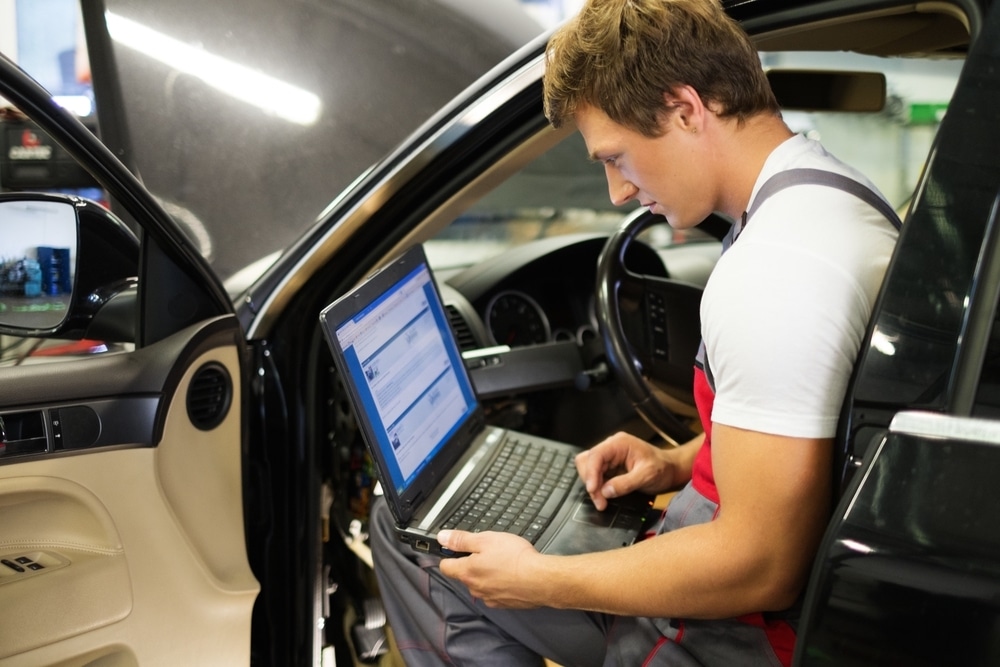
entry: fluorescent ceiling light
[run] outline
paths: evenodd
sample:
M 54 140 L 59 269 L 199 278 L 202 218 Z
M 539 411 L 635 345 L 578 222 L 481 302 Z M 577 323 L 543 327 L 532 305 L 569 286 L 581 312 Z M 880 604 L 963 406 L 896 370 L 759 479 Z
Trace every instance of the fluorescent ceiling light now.
M 292 122 L 302 125 L 312 125 L 319 117 L 321 102 L 317 95 L 260 72 L 184 43 L 141 24 L 108 11 L 106 17 L 107 26 L 112 39 L 171 67 L 201 80 L 225 94 Z
M 81 95 L 68 95 L 62 96 L 58 95 L 54 95 L 53 100 L 60 106 L 66 109 L 78 117 L 85 117 L 90 116 L 93 112 L 93 103 L 89 97 Z

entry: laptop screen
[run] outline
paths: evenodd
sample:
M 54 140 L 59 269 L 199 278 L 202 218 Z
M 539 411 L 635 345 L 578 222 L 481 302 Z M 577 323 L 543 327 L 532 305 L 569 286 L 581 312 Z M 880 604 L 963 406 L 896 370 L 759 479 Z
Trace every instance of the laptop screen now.
M 382 479 L 383 486 L 390 483 L 399 497 L 477 408 L 476 398 L 428 267 L 424 262 L 409 265 L 412 269 L 379 294 L 358 312 L 344 321 L 334 322 L 336 339 L 343 355 L 345 369 L 362 409 L 357 418 L 368 420 L 367 429 L 381 453 L 391 480 Z

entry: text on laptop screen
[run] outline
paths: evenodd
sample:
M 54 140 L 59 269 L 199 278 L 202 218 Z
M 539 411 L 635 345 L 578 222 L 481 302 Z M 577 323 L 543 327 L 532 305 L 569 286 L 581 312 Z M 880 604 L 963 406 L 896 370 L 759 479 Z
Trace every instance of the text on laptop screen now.
M 420 265 L 357 315 L 338 326 L 336 335 L 357 390 L 372 419 L 371 429 L 391 473 L 393 486 L 400 494 L 428 461 L 475 409 L 475 398 L 447 320 L 436 294 L 427 265 Z

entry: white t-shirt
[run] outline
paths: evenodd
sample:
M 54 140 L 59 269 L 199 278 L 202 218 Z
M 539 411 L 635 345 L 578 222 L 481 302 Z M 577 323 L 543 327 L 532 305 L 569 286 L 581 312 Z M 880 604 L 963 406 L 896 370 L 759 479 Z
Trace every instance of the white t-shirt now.
M 879 212 L 854 195 L 829 186 L 806 184 L 780 190 L 761 204 L 735 242 L 720 259 L 707 284 L 701 304 L 702 333 L 715 388 L 712 422 L 745 429 L 795 437 L 834 437 L 845 392 L 874 303 L 897 238 L 897 231 Z M 820 144 L 798 135 L 781 144 L 768 158 L 753 189 L 751 204 L 761 186 L 774 174 L 791 168 L 812 168 L 841 173 L 872 187 L 866 178 L 825 151 Z

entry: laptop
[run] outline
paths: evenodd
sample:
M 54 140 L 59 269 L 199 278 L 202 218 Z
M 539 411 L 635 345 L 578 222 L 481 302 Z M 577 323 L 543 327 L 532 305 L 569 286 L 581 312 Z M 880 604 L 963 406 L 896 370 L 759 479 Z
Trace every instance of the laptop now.
M 521 534 L 544 553 L 569 554 L 605 550 L 631 544 L 644 532 L 652 500 L 640 494 L 616 500 L 603 512 L 596 511 L 576 472 L 573 457 L 582 450 L 574 446 L 486 424 L 484 409 L 475 391 L 422 246 L 417 245 L 320 312 L 321 325 L 339 373 L 346 386 L 363 439 L 372 456 L 399 538 L 418 551 L 447 556 L 461 555 L 442 548 L 435 538 L 439 529 L 500 530 Z M 499 482 L 500 490 L 483 490 L 487 484 Z

